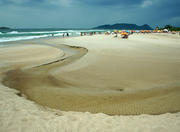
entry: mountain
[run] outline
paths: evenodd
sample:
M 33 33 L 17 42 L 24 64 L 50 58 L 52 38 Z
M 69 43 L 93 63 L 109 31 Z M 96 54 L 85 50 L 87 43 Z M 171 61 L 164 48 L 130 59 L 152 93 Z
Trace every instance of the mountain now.
M 120 23 L 116 23 L 118 24 L 108 25 L 103 25 L 93 28 L 94 29 L 113 29 L 128 30 L 153 30 L 153 28 L 152 28 L 147 24 L 145 24 L 141 26 L 139 26 L 135 24 Z
M 9 29 L 11 28 L 7 27 L 0 27 L 0 29 L 4 30 Z

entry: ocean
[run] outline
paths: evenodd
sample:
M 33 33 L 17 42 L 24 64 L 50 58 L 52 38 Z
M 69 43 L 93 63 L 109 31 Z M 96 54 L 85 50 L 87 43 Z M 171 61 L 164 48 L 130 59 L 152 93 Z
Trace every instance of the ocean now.
M 63 34 L 70 33 L 68 34 L 72 37 L 76 36 L 80 36 L 81 34 L 81 32 L 105 32 L 105 30 L 101 30 L 85 29 L 65 29 L 51 28 L 48 28 L 44 29 L 8 29 L 4 30 L 0 29 L 0 43 L 4 42 L 15 41 L 22 40 L 35 39 L 40 38 L 57 37 L 63 37 Z

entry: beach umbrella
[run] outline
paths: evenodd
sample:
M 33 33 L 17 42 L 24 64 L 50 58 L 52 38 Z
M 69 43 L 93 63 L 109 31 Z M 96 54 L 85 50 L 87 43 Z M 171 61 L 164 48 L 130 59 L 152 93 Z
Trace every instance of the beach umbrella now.
M 158 32 L 156 31 L 158 30 L 153 30 L 154 33 Z
M 126 32 L 122 32 L 121 35 L 128 35 L 128 33 Z
M 168 32 L 168 29 L 165 29 L 162 31 L 167 32 Z
M 114 33 L 117 33 L 117 30 L 114 30 Z

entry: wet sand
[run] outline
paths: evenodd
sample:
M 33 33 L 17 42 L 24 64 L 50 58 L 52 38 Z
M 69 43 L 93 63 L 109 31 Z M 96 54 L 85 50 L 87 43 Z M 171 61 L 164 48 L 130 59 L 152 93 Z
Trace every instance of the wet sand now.
M 150 34 L 146 35 L 132 35 L 127 41 L 120 38 L 113 38 L 113 36 L 98 35 L 94 36 L 79 37 L 63 39 L 56 39 L 24 41 L 23 43 L 31 43 L 29 52 L 24 52 L 23 46 L 19 46 L 17 52 L 16 46 L 1 50 L 1 76 L 1 91 L 5 90 L 1 95 L 2 101 L 1 105 L 10 109 L 17 106 L 22 106 L 18 113 L 23 117 L 21 110 L 29 109 L 26 113 L 30 119 L 32 115 L 30 111 L 39 112 L 37 121 L 43 117 L 43 114 L 49 117 L 55 116 L 63 125 L 66 118 L 70 122 L 72 130 L 77 131 L 84 131 L 82 124 L 78 118 L 82 118 L 83 122 L 87 122 L 87 120 L 92 123 L 101 123 L 93 128 L 101 130 L 110 130 L 115 131 L 123 129 L 127 131 L 136 129 L 137 131 L 142 130 L 151 130 L 155 131 L 154 127 L 159 131 L 172 130 L 164 124 L 171 125 L 175 131 L 179 131 L 178 122 L 179 124 L 180 96 L 180 45 L 180 37 L 176 35 L 160 34 Z M 13 98 L 14 102 L 23 101 L 27 103 L 24 107 L 20 104 L 12 105 L 12 103 L 4 104 L 4 100 L 10 93 L 14 93 Z M 108 124 L 115 126 L 109 129 L 106 123 L 102 122 L 108 118 L 112 118 Z M 114 116 L 110 117 L 100 113 L 104 113 L 110 115 L 138 115 L 140 116 Z M 44 53 L 34 54 L 33 48 L 44 51 Z M 80 125 L 77 130 L 73 126 L 73 119 Z M 141 129 L 142 119 L 147 123 L 146 128 Z M 52 129 L 57 130 L 57 126 L 48 124 Z M 8 56 L 14 52 L 16 53 L 16 57 Z M 62 131 L 66 131 L 68 127 L 62 126 Z M 88 126 L 84 124 L 89 131 L 93 124 Z M 37 106 L 29 104 L 31 99 Z M 125 124 L 118 127 L 114 124 L 120 123 Z M 83 112 L 91 112 L 89 113 L 75 113 L 70 111 Z M 39 106 L 45 106 L 49 107 L 47 110 Z M 1 122 L 8 122 L 3 117 Z M 15 92 L 9 92 L 14 89 L 19 90 Z M 12 109 L 10 113 L 17 111 Z M 8 93 L 7 87 L 11 88 Z M 139 115 L 140 114 L 151 114 L 149 115 Z M 89 114 L 91 113 L 99 113 L 97 114 Z M 2 110 L 2 115 L 5 111 Z M 5 128 L 5 123 L 2 128 Z M 48 46 L 49 51 L 46 50 Z M 168 113 L 175 113 L 173 114 L 166 114 Z M 39 123 L 40 126 L 44 124 Z M 55 110 L 49 108 L 55 108 Z M 36 58 L 35 60 L 31 58 Z M 94 118 L 94 120 L 89 119 Z

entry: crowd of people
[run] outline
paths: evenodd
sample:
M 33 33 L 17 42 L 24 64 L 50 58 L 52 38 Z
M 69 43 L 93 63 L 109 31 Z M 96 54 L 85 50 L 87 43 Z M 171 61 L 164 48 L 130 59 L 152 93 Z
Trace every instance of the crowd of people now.
M 90 36 L 98 34 L 102 34 L 102 32 L 81 32 L 81 36 L 83 36 L 90 35 Z
M 132 33 L 141 34 L 158 33 L 164 33 L 175 34 L 179 34 L 180 36 L 180 31 L 170 31 L 166 29 L 162 30 L 121 30 L 117 31 L 119 30 L 109 31 L 105 32 L 105 35 L 110 35 L 111 34 L 115 36 L 113 37 L 118 37 L 118 35 L 122 36 L 120 37 L 123 38 L 127 39 L 129 35 L 134 34 Z
M 63 33 L 63 37 L 67 36 L 68 38 L 70 36 L 69 33 Z
M 89 35 L 90 36 L 98 34 L 113 35 L 114 35 L 115 38 L 119 36 L 119 34 L 121 38 L 126 39 L 130 36 L 129 35 L 136 33 L 137 34 L 141 34 L 156 33 L 166 33 L 175 34 L 179 34 L 180 36 L 180 31 L 169 31 L 166 29 L 162 30 L 119 30 L 109 31 L 111 30 L 104 32 L 105 31 L 99 32 L 101 31 L 95 32 L 80 32 L 80 35 L 83 36 Z M 66 37 L 70 37 L 70 33 L 66 32 L 68 33 L 63 33 L 63 35 L 61 36 Z M 51 35 L 54 36 L 54 34 Z

